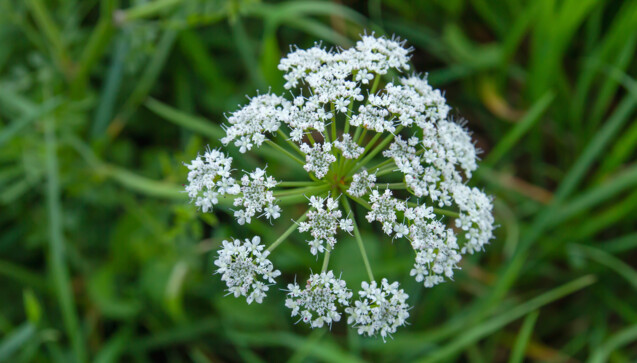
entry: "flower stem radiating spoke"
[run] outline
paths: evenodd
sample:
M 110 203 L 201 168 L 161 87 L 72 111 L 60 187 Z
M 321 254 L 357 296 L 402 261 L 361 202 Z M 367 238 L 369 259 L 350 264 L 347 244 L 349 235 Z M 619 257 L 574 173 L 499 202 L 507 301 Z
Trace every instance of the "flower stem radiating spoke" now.
M 305 165 L 305 162 L 298 158 L 282 147 L 273 141 L 271 140 L 266 140 L 266 143 L 284 154 L 289 157 L 293 160 L 301 165 Z
M 331 185 L 325 184 L 320 184 L 317 186 L 313 186 L 301 188 L 290 189 L 273 192 L 275 197 L 279 197 L 295 195 L 301 195 L 310 193 L 314 193 L 329 189 Z
M 321 273 L 323 273 L 327 271 L 327 268 L 329 264 L 331 249 L 329 245 L 328 245 L 326 249 L 324 259 L 323 261 Z
M 298 224 L 301 222 L 305 221 L 305 220 L 309 211 L 308 209 L 297 221 L 294 221 L 292 225 L 274 242 L 267 248 L 267 251 L 271 252 L 272 251 L 279 245 L 293 232 L 298 228 Z
M 293 142 L 287 134 L 280 129 L 278 129 L 277 132 L 286 142 L 302 156 L 304 157 L 305 155 L 300 149 L 298 145 Z
M 324 182 L 320 181 L 282 181 L 284 182 L 280 182 L 276 185 L 279 187 L 297 187 L 314 186 L 318 186 L 324 184 Z
M 364 263 L 370 281 L 375 281 L 373 275 L 366 251 L 363 242 L 362 237 L 358 228 L 356 220 L 348 200 L 348 198 L 344 197 L 341 199 L 346 212 L 349 215 L 353 222 L 354 232 L 355 237 L 357 241 Z
M 388 143 L 392 141 L 395 137 L 403 128 L 403 126 L 399 126 L 394 133 L 389 135 L 377 146 L 366 156 L 351 169 L 348 176 L 354 173 L 361 167 L 365 165 L 375 157 L 379 152 L 383 150 Z

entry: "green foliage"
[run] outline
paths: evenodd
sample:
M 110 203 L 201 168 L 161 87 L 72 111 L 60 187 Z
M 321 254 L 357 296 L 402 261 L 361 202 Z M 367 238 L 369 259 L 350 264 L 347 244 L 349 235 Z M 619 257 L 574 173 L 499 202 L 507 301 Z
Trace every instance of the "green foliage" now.
M 624 362 L 637 360 L 637 233 L 637 62 L 637 1 L 602 0 L 306 1 L 210 0 L 9 0 L 0 2 L 0 265 L 0 361 L 22 362 L 213 361 L 472 361 L 603 361 Z M 288 227 L 263 223 L 239 229 L 223 212 L 216 216 L 199 214 L 181 191 L 187 174 L 182 162 L 191 160 L 205 145 L 218 146 L 225 112 L 233 111 L 248 93 L 283 90 L 277 62 L 293 43 L 305 48 L 320 40 L 327 46 L 349 46 L 364 31 L 401 36 L 414 46 L 414 69 L 429 72 L 429 81 L 446 91 L 447 102 L 465 116 L 484 155 L 475 183 L 496 196 L 497 237 L 482 256 L 465 260 L 456 281 L 426 290 L 410 278 L 407 246 L 378 239 L 378 231 L 361 229 L 332 253 L 332 261 L 351 282 L 365 279 L 366 271 L 357 250 L 364 246 L 377 274 L 399 280 L 411 297 L 410 325 L 387 342 L 360 337 L 342 324 L 314 332 L 294 323 L 283 304 L 284 292 L 274 290 L 260 306 L 227 297 L 211 262 L 222 239 L 260 234 L 266 243 L 277 240 Z M 271 258 L 287 282 L 320 268 L 298 233 L 291 233 Z M 304 172 L 298 165 L 285 165 L 275 149 L 265 147 L 262 156 L 233 154 L 241 169 L 265 163 L 278 174 L 297 181 Z M 300 209 L 281 220 L 300 216 Z

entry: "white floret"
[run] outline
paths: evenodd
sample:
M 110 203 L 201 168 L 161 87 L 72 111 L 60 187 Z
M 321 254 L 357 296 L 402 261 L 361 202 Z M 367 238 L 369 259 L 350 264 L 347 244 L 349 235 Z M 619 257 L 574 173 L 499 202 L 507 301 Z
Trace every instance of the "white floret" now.
M 357 173 L 352 176 L 352 181 L 347 191 L 351 195 L 357 197 L 361 197 L 369 192 L 375 186 L 376 176 L 375 174 L 369 174 L 367 170 L 360 171 L 362 172 Z
M 226 283 L 229 293 L 236 297 L 245 296 L 248 304 L 253 302 L 262 303 L 264 297 L 269 289 L 268 286 L 275 283 L 274 279 L 280 275 L 280 271 L 274 269 L 271 261 L 267 258 L 269 255 L 269 251 L 263 251 L 264 247 L 260 242 L 260 236 L 254 236 L 252 240 L 246 239 L 243 243 L 237 239 L 222 242 L 222 248 L 218 252 L 218 257 L 214 262 L 217 267 L 217 273 L 222 275 L 221 279 Z
M 189 168 L 188 179 L 188 184 L 184 187 L 191 201 L 204 212 L 212 211 L 214 205 L 218 204 L 218 197 L 225 195 L 235 195 L 239 193 L 240 189 L 235 180 L 231 176 L 231 168 L 232 158 L 215 149 L 208 149 L 203 156 L 199 155 L 189 164 L 184 164 Z
M 345 158 L 350 159 L 355 159 L 359 157 L 363 153 L 365 149 L 357 144 L 352 138 L 350 134 L 342 134 L 342 141 L 338 140 L 334 142 L 334 146 L 341 151 L 341 153 Z
M 251 150 L 253 146 L 259 147 L 266 140 L 266 133 L 272 133 L 277 131 L 283 122 L 289 121 L 292 104 L 283 97 L 271 94 L 266 94 L 251 98 L 249 104 L 237 111 L 231 114 L 227 122 L 231 125 L 226 128 L 226 136 L 220 140 L 226 145 L 234 140 L 234 145 L 238 147 L 241 153 Z
M 259 213 L 263 213 L 268 219 L 275 219 L 279 217 L 281 210 L 279 206 L 275 204 L 276 200 L 271 189 L 275 187 L 278 183 L 273 177 L 265 175 L 265 170 L 258 168 L 256 170 L 242 177 L 241 182 L 241 194 L 234 201 L 234 206 L 239 206 L 243 209 L 236 210 L 234 214 L 239 224 L 251 223 L 251 218 Z
M 358 292 L 360 299 L 354 302 L 352 307 L 346 308 L 346 311 L 349 315 L 347 323 L 358 329 L 358 334 L 372 336 L 379 334 L 385 342 L 385 338 L 396 332 L 397 328 L 406 324 L 406 320 L 409 316 L 409 307 L 406 301 L 408 296 L 399 286 L 399 282 L 388 283 L 388 279 L 383 278 L 379 287 L 375 281 L 370 282 L 362 282 L 361 286 L 363 288 Z
M 310 251 L 314 255 L 325 252 L 328 245 L 330 249 L 333 249 L 337 241 L 336 236 L 338 229 L 351 233 L 353 229 L 353 221 L 348 218 L 342 218 L 342 212 L 338 207 L 338 201 L 329 197 L 323 198 L 315 196 L 311 196 L 309 200 L 311 208 L 307 215 L 307 221 L 299 223 L 299 232 L 305 232 L 309 231 L 313 239 L 307 241 L 310 247 Z
M 329 170 L 330 164 L 336 161 L 336 157 L 331 153 L 332 145 L 331 143 L 320 144 L 316 143 L 311 147 L 307 144 L 302 144 L 300 148 L 306 155 L 306 163 L 303 168 L 308 172 L 313 172 L 317 178 L 323 178 Z
M 351 290 L 347 289 L 345 281 L 335 277 L 332 271 L 328 271 L 320 274 L 312 274 L 308 279 L 304 289 L 295 283 L 288 285 L 288 298 L 285 303 L 286 307 L 291 309 L 291 317 L 300 316 L 300 320 L 314 328 L 319 328 L 325 325 L 331 326 L 332 323 L 340 321 L 342 314 L 338 311 L 340 307 L 349 306 L 349 302 L 352 296 Z

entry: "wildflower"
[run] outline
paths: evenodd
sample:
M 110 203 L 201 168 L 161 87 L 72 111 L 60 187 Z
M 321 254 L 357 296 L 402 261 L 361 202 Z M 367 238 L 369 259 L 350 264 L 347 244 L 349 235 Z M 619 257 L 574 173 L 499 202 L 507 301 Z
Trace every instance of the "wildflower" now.
M 264 246 L 260 242 L 260 236 L 254 236 L 252 240 L 246 239 L 243 243 L 237 239 L 222 242 L 223 247 L 218 252 L 219 256 L 215 261 L 215 265 L 218 266 L 217 273 L 222 275 L 221 279 L 227 283 L 228 291 L 236 297 L 245 296 L 248 304 L 254 301 L 260 304 L 269 289 L 268 284 L 275 284 L 274 279 L 280 275 L 280 271 L 274 270 L 273 265 L 268 259 L 269 251 L 263 251 Z
M 314 209 L 308 212 L 308 222 L 300 222 L 298 231 L 303 232 L 309 231 L 314 240 L 308 241 L 311 253 L 315 255 L 319 252 L 324 253 L 326 243 L 332 250 L 337 242 L 335 237 L 338 228 L 350 233 L 353 229 L 353 225 L 351 219 L 342 219 L 342 213 L 338 206 L 338 201 L 331 198 L 323 198 L 312 196 L 310 199 L 310 205 Z
M 358 292 L 360 299 L 354 302 L 354 306 L 350 307 L 345 310 L 349 315 L 347 323 L 357 328 L 360 335 L 365 334 L 369 336 L 380 334 L 384 341 L 386 337 L 396 332 L 397 328 L 405 324 L 409 315 L 408 311 L 409 307 L 406 303 L 408 296 L 402 289 L 398 289 L 399 285 L 397 281 L 389 284 L 387 279 L 382 279 L 380 286 L 374 280 L 370 283 L 364 281 L 361 285 L 362 289 Z
M 406 203 L 397 199 L 392 197 L 392 193 L 389 189 L 385 189 L 384 193 L 380 194 L 377 190 L 373 190 L 369 198 L 371 203 L 371 210 L 367 213 L 366 218 L 369 222 L 377 221 L 382 223 L 384 232 L 390 236 L 393 232 L 397 218 L 397 213 L 406 210 Z
M 269 190 L 273 188 L 279 183 L 271 176 L 266 176 L 263 169 L 257 168 L 256 170 L 242 177 L 241 182 L 241 193 L 234 201 L 234 206 L 241 206 L 243 209 L 235 211 L 235 216 L 239 224 L 250 223 L 253 216 L 257 213 L 265 211 L 264 213 L 268 219 L 277 219 L 280 215 L 280 207 L 274 204 L 275 200 L 273 192 Z
M 266 133 L 276 132 L 280 126 L 282 122 L 286 121 L 289 117 L 290 102 L 282 97 L 270 94 L 266 94 L 252 98 L 247 106 L 232 114 L 228 119 L 230 126 L 226 128 L 226 136 L 220 140 L 226 145 L 235 139 L 235 146 L 238 146 L 241 153 L 251 150 L 253 146 L 261 146 L 266 137 Z
M 218 196 L 227 194 L 232 195 L 238 194 L 240 190 L 234 179 L 230 177 L 232 158 L 227 156 L 218 150 L 213 149 L 205 152 L 203 156 L 199 155 L 190 164 L 186 164 L 189 170 L 188 177 L 189 184 L 186 186 L 186 190 L 192 202 L 204 212 L 212 211 L 213 206 L 218 203 Z
M 357 143 L 353 141 L 351 135 L 347 134 L 342 134 L 342 141 L 335 141 L 334 146 L 340 150 L 344 158 L 349 159 L 356 159 L 364 152 L 364 148 L 359 146 Z
M 288 285 L 288 298 L 285 303 L 286 307 L 292 309 L 291 316 L 300 316 L 300 321 L 309 324 L 313 328 L 319 328 L 326 324 L 331 326 L 332 322 L 338 322 L 341 318 L 341 314 L 337 308 L 349 305 L 349 301 L 352 296 L 351 291 L 347 289 L 345 281 L 334 277 L 332 270 L 318 274 L 313 274 L 308 279 L 304 290 L 296 283 Z
M 351 195 L 356 197 L 360 197 L 368 193 L 375 185 L 376 178 L 375 174 L 369 174 L 367 170 L 364 170 L 359 173 L 354 174 L 349 189 L 346 191 Z
M 409 316 L 408 297 L 396 282 L 390 284 L 385 277 L 376 283 L 365 247 L 358 225 L 365 222 L 380 229 L 396 243 L 410 244 L 414 258 L 409 274 L 427 289 L 452 279 L 464 255 L 483 251 L 494 235 L 493 200 L 481 190 L 465 185 L 477 168 L 478 152 L 464 123 L 453 119 L 443 93 L 430 85 L 426 76 L 407 74 L 411 50 L 400 39 L 371 36 L 366 34 L 350 49 L 328 49 L 319 44 L 309 49 L 294 48 L 278 65 L 284 74 L 286 93 L 279 96 L 270 92 L 250 98 L 248 104 L 228 116 L 222 143 L 243 153 L 258 153 L 264 148 L 276 153 L 290 161 L 284 168 L 296 168 L 307 177 L 300 180 L 286 180 L 261 168 L 240 172 L 232 168 L 233 159 L 219 150 L 208 150 L 190 163 L 186 190 L 192 202 L 204 212 L 211 212 L 216 204 L 232 205 L 235 219 L 241 225 L 252 223 L 255 218 L 280 221 L 285 205 L 301 204 L 304 214 L 292 221 L 284 232 L 265 249 L 258 239 L 225 241 L 215 263 L 230 293 L 260 303 L 278 274 L 267 257 L 295 231 L 309 234 L 307 254 L 324 257 L 321 272 L 310 275 L 305 285 L 289 284 L 286 304 L 291 314 L 314 328 L 340 321 L 343 313 L 349 314 L 348 321 L 360 334 L 381 336 L 384 340 L 405 324 Z M 359 299 L 350 305 L 352 294 L 345 283 L 329 269 L 330 255 L 337 246 L 343 232 L 354 235 L 369 279 L 358 293 Z M 390 73 L 397 76 L 392 79 L 382 77 Z M 354 203 L 361 205 L 356 209 L 350 206 Z
M 321 178 L 327 174 L 331 163 L 336 162 L 336 157 L 331 153 L 332 145 L 331 143 L 325 143 L 321 145 L 316 143 L 312 148 L 307 144 L 302 144 L 300 148 L 302 152 L 306 153 L 306 162 L 304 169 L 309 172 L 313 172 L 317 178 Z
M 484 245 L 488 243 L 491 238 L 493 238 L 494 220 L 492 213 L 493 206 L 491 198 L 476 188 L 470 188 L 463 184 L 455 185 L 453 196 L 460 210 L 460 216 L 455 222 L 457 227 L 465 231 L 465 237 L 467 242 L 462 249 L 462 253 L 468 253 L 472 254 L 483 249 Z

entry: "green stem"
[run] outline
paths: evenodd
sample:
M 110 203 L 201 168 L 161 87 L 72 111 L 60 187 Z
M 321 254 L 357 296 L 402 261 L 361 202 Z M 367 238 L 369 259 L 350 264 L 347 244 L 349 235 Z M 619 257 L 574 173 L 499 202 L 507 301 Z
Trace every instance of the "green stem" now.
M 389 158 L 391 159 L 386 159 L 386 160 L 372 167 L 368 168 L 369 172 L 370 171 L 376 170 L 381 171 L 380 169 L 388 165 L 389 164 L 394 162 L 393 158 Z
M 267 252 L 271 252 L 277 247 L 293 232 L 298 228 L 299 223 L 303 222 L 307 217 L 309 210 L 308 210 L 296 221 L 294 221 L 292 225 L 274 242 L 267 248 Z
M 341 198 L 344 207 L 346 212 L 350 217 L 353 221 L 354 233 L 364 263 L 370 282 L 375 281 L 373 275 L 366 251 L 363 242 L 362 237 L 358 228 L 355 217 L 352 211 L 351 207 L 349 203 L 348 198 Z
M 388 189 L 401 190 L 407 189 L 407 185 L 403 182 L 399 183 L 387 183 L 385 184 L 379 183 L 376 184 L 380 186 L 384 186 Z
M 331 249 L 332 248 L 328 245 L 326 249 L 326 250 L 322 266 L 321 274 L 327 271 L 328 264 L 329 264 Z
M 332 119 L 331 130 L 332 134 L 332 138 L 335 142 L 337 140 L 336 121 L 336 117 L 335 108 L 333 104 L 331 104 L 331 111 L 333 116 Z
M 293 142 L 287 134 L 280 129 L 278 129 L 277 132 L 288 144 L 300 154 L 300 156 L 305 156 L 305 153 L 302 152 L 297 144 Z
M 307 198 L 305 195 L 301 194 L 296 194 L 298 195 L 290 195 L 277 198 L 277 204 L 282 206 L 287 205 L 291 205 L 303 202 L 307 202 Z
M 358 140 L 358 137 L 359 139 L 361 132 L 362 134 L 363 127 L 361 127 L 360 125 L 356 127 L 355 133 L 353 139 L 354 140 Z
M 372 87 L 370 91 L 370 94 L 375 94 L 376 91 L 380 82 L 381 76 L 380 74 L 377 74 L 375 77 Z M 368 101 L 369 103 L 369 99 L 368 97 Z
M 366 155 L 369 151 L 383 134 L 384 133 L 376 133 L 376 134 L 370 141 L 366 146 L 362 154 L 362 155 Z
M 369 210 L 371 210 L 371 208 L 370 204 L 363 199 L 362 198 L 353 196 L 348 193 L 345 195 L 360 205 Z
M 355 101 L 353 97 L 351 98 L 350 99 L 350 103 L 348 107 L 348 112 L 346 117 L 346 121 L 344 129 L 344 133 L 349 133 L 350 125 L 350 120 L 353 108 L 354 102 Z
M 285 181 L 277 184 L 277 186 L 282 187 L 293 187 L 312 186 L 316 186 L 322 184 L 322 182 L 310 181 Z
M 280 191 L 276 191 L 273 193 L 275 197 L 280 197 L 294 195 L 302 195 L 304 194 L 318 192 L 329 189 L 330 185 L 326 184 L 322 185 L 302 188 L 290 189 Z
M 396 166 L 391 164 L 387 166 L 380 170 L 376 173 L 376 177 L 380 177 L 393 172 L 396 171 Z
M 315 143 L 315 141 L 311 133 L 311 132 L 310 130 L 307 134 L 308 139 L 310 142 L 313 147 Z
M 366 129 L 368 128 L 364 128 L 361 134 L 357 140 L 354 141 L 358 144 L 360 144 L 361 141 L 364 140 L 364 136 L 365 137 L 368 130 Z
M 361 167 L 365 165 L 375 156 L 382 150 L 385 148 L 388 143 L 392 141 L 395 137 L 405 126 L 400 125 L 395 131 L 395 132 L 389 135 L 379 144 L 366 156 L 358 163 L 354 167 L 350 173 L 352 174 Z
M 443 209 L 437 208 L 435 208 L 433 209 L 435 214 L 448 216 L 450 217 L 459 218 L 460 214 L 457 212 Z
M 271 140 L 267 139 L 269 140 L 266 140 L 266 143 L 284 154 L 289 157 L 296 162 L 303 166 L 306 163 L 301 160 L 282 147 Z

